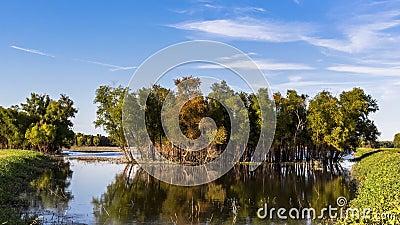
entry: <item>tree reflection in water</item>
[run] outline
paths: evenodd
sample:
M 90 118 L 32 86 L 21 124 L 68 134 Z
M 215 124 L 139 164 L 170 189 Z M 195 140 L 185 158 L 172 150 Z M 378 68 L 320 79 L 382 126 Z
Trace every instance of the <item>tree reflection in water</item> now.
M 42 176 L 35 180 L 31 182 L 31 187 L 32 185 L 34 191 L 29 194 L 30 204 L 30 208 L 36 210 L 33 213 L 41 215 L 45 221 L 49 215 L 54 221 L 54 217 L 58 217 L 62 218 L 65 211 L 68 210 L 68 203 L 73 197 L 71 193 L 67 190 L 70 184 L 70 180 L 72 176 L 72 172 L 70 168 L 70 164 L 60 160 L 54 167 L 54 168 L 46 170 Z
M 316 168 L 310 164 L 265 164 L 252 173 L 246 165 L 238 165 L 227 174 L 214 182 L 200 186 L 188 187 L 174 186 L 157 180 L 150 176 L 136 165 L 127 165 L 123 173 L 117 175 L 114 182 L 107 187 L 107 191 L 99 198 L 93 199 L 94 213 L 97 222 L 101 224 L 125 224 L 131 222 L 155 223 L 192 224 L 206 223 L 217 224 L 231 223 L 242 224 L 265 224 L 266 221 L 258 219 L 256 211 L 266 203 L 271 207 L 279 207 L 292 208 L 313 207 L 318 211 L 329 205 L 336 207 L 336 199 L 342 195 L 348 199 L 354 197 L 349 188 L 350 180 L 344 171 L 338 166 L 333 166 L 322 168 Z M 304 221 L 285 221 L 285 223 L 295 224 L 297 223 L 304 224 Z

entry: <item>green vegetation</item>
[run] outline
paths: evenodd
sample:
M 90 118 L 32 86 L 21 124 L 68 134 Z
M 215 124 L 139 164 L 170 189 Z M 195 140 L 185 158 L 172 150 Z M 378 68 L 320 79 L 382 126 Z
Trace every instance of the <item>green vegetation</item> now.
M 31 187 L 30 182 L 42 174 L 48 169 L 52 168 L 55 162 L 54 160 L 38 152 L 25 150 L 0 150 L 0 224 L 31 224 L 35 218 L 26 217 L 22 218 L 22 212 L 27 206 L 28 202 L 21 197 L 21 195 L 27 192 Z
M 394 144 L 393 141 L 379 141 L 378 143 L 378 147 L 381 148 L 394 148 Z
M 363 159 L 353 167 L 353 175 L 359 182 L 357 197 L 350 202 L 350 208 L 357 208 L 361 211 L 368 208 L 371 209 L 370 218 L 350 220 L 344 222 L 351 224 L 355 223 L 360 224 L 400 224 L 400 168 L 400 149 L 381 149 L 382 151 L 374 154 Z M 367 153 L 367 149 L 362 149 L 363 154 Z M 374 150 L 369 150 L 370 152 Z
M 354 152 L 354 156 L 357 157 L 361 157 L 367 154 L 369 154 L 373 152 L 378 150 L 379 149 L 371 148 L 356 148 L 358 149 Z
M 231 122 L 243 128 L 246 121 L 238 119 L 247 114 L 250 121 L 250 133 L 248 142 L 241 161 L 250 161 L 254 154 L 258 141 L 263 145 L 267 142 L 260 125 L 264 121 L 268 126 L 272 126 L 271 119 L 261 112 L 272 112 L 274 103 L 276 107 L 276 129 L 275 138 L 268 154 L 261 159 L 271 162 L 304 161 L 322 160 L 327 163 L 338 161 L 344 152 L 349 152 L 360 146 L 376 146 L 379 133 L 373 121 L 369 119 L 370 114 L 379 110 L 376 100 L 359 88 L 342 92 L 338 98 L 327 91 L 323 91 L 310 99 L 305 94 L 299 94 L 293 90 L 288 90 L 286 96 L 276 92 L 272 99 L 267 89 L 260 88 L 257 93 L 234 92 L 225 82 L 211 84 L 211 92 L 205 97 L 201 97 L 200 79 L 193 77 L 185 77 L 174 81 L 177 88 L 175 92 L 157 85 L 127 93 L 127 89 L 120 86 L 115 88 L 107 86 L 102 86 L 97 89 L 94 102 L 98 105 L 96 127 L 102 126 L 108 133 L 113 141 L 123 150 L 127 148 L 122 123 L 122 109 L 124 97 L 129 100 L 129 115 L 123 114 L 132 122 L 133 126 L 124 128 L 130 130 L 136 143 L 147 133 L 158 152 L 171 161 L 182 162 L 201 163 L 216 158 L 225 149 L 228 140 L 232 140 L 234 146 L 244 138 L 242 134 L 231 134 Z M 173 146 L 172 140 L 167 139 L 163 129 L 160 117 L 163 104 L 167 96 L 172 103 L 169 107 L 175 107 L 186 101 L 179 113 L 179 127 L 172 129 L 180 129 L 185 136 L 190 139 L 197 139 L 200 135 L 199 123 L 205 116 L 213 119 L 217 128 L 214 139 L 206 149 L 199 151 L 191 151 L 190 146 L 180 149 Z M 146 127 L 136 127 L 134 122 L 139 120 L 139 111 L 144 109 L 146 116 Z M 230 121 L 229 114 L 223 105 L 233 110 L 234 121 Z M 124 151 L 129 159 L 134 159 L 129 151 Z M 174 115 L 166 115 L 167 123 Z M 151 148 L 149 152 L 154 152 L 153 148 L 146 145 L 140 147 Z M 180 132 L 179 130 L 168 131 L 172 133 Z M 241 103 L 246 107 L 242 111 Z M 218 102 L 219 99 L 226 99 L 222 102 Z M 142 96 L 148 96 L 147 100 Z M 269 147 L 260 146 L 265 149 Z
M 100 146 L 105 147 L 112 147 L 116 145 L 107 137 L 99 134 L 95 135 L 85 134 L 81 133 L 77 133 L 75 136 L 74 145 L 76 147 L 92 147 L 92 146 L 96 147 Z
M 73 106 L 73 102 L 67 95 L 61 95 L 59 100 L 53 100 L 47 95 L 41 95 L 32 93 L 30 98 L 27 98 L 26 102 L 20 106 L 13 106 L 9 108 L 4 108 L 0 106 L 0 148 L 5 149 L 13 148 L 20 149 L 32 149 L 47 153 L 51 153 L 62 148 L 71 146 L 74 136 L 72 129 L 73 124 L 71 120 L 78 111 Z
M 394 139 L 393 143 L 395 148 L 400 148 L 400 133 L 397 133 L 394 138 Z
M 115 88 L 107 86 L 100 86 L 96 91 L 96 95 L 94 103 L 98 105 L 97 114 L 97 119 L 94 123 L 96 128 L 101 127 L 108 133 L 109 137 L 112 141 L 114 143 L 121 148 L 125 155 L 125 157 L 132 161 L 134 161 L 132 154 L 128 154 L 131 152 L 125 151 L 127 146 L 127 145 L 122 124 L 122 112 L 123 100 L 125 96 L 126 92 L 126 88 L 119 86 Z
M 378 107 L 375 99 L 374 101 L 370 95 L 366 95 L 362 89 L 357 88 L 347 92 L 341 92 L 339 100 L 328 92 L 324 91 L 316 95 L 311 101 L 309 106 L 307 118 L 312 139 L 316 146 L 317 151 L 323 154 L 329 154 L 331 159 L 338 160 L 340 152 L 346 150 L 355 150 L 362 142 L 366 142 L 371 145 L 375 143 L 379 133 L 376 127 L 372 121 L 368 119 L 369 114 L 377 111 Z

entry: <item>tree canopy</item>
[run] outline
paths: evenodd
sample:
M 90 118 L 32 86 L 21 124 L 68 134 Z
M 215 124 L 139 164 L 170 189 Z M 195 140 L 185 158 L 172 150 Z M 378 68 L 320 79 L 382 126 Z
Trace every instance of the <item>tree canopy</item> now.
M 32 149 L 49 153 L 60 149 L 63 147 L 70 147 L 74 139 L 74 133 L 72 130 L 73 125 L 71 118 L 75 117 L 77 110 L 73 105 L 73 101 L 66 95 L 61 95 L 58 100 L 53 100 L 47 95 L 43 95 L 32 93 L 30 97 L 26 99 L 26 103 L 21 104 L 21 106 L 15 106 L 8 108 L 0 107 L 0 144 L 1 148 L 9 148 Z
M 183 162 L 187 161 L 200 163 L 214 158 L 221 154 L 229 140 L 239 144 L 241 138 L 249 138 L 241 161 L 251 161 L 258 143 L 262 144 L 266 139 L 261 129 L 261 121 L 268 121 L 272 118 L 262 118 L 262 110 L 267 111 L 272 109 L 272 104 L 276 105 L 276 131 L 272 146 L 263 159 L 275 162 L 284 161 L 325 160 L 337 161 L 344 152 L 349 152 L 362 145 L 375 145 L 379 133 L 373 121 L 369 119 L 370 114 L 376 112 L 379 108 L 376 101 L 360 88 L 344 91 L 337 97 L 327 91 L 323 91 L 311 98 L 304 94 L 300 94 L 293 90 L 288 90 L 285 96 L 280 93 L 275 93 L 271 99 L 267 89 L 260 88 L 255 94 L 234 91 L 224 81 L 210 85 L 211 92 L 204 96 L 200 88 L 201 82 L 199 78 L 190 76 L 175 80 L 176 92 L 158 85 L 154 85 L 150 88 L 143 88 L 133 93 L 122 87 L 101 86 L 96 92 L 95 102 L 98 106 L 96 126 L 103 126 L 121 148 L 126 148 L 126 141 L 122 125 L 122 114 L 123 96 L 129 99 L 131 109 L 146 109 L 146 128 L 136 127 L 134 122 L 137 118 L 134 110 L 126 115 L 133 123 L 130 129 L 135 131 L 138 141 L 143 134 L 148 134 L 156 149 L 166 157 L 173 161 Z M 179 127 L 170 129 L 178 129 L 188 138 L 193 140 L 199 137 L 201 133 L 200 121 L 206 117 L 212 118 L 216 126 L 216 130 L 211 134 L 214 138 L 206 149 L 192 153 L 189 145 L 183 149 L 175 148 L 173 143 L 167 138 L 160 118 L 164 102 L 167 97 L 173 103 L 163 107 L 175 107 L 183 105 L 179 112 Z M 231 120 L 227 109 L 233 110 L 233 115 L 247 115 L 250 121 L 250 137 L 244 137 L 239 133 L 231 133 L 232 123 L 242 127 L 245 122 L 237 119 Z M 166 115 L 165 123 L 172 123 L 172 115 Z M 244 104 L 245 108 L 241 109 L 240 104 Z

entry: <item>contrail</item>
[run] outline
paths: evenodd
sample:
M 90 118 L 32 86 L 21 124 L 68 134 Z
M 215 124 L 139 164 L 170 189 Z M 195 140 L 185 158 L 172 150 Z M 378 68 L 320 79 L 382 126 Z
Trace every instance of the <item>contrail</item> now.
M 49 57 L 54 58 L 56 57 L 53 55 L 48 54 L 40 51 L 39 50 L 31 49 L 24 48 L 12 45 L 13 46 L 9 46 L 12 48 L 23 51 L 31 53 L 40 55 Z

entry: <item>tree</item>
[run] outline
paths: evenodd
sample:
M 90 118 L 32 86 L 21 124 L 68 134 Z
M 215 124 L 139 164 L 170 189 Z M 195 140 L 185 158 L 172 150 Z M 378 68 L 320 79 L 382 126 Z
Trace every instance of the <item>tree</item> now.
M 95 122 L 96 128 L 101 127 L 108 133 L 110 138 L 123 150 L 126 148 L 126 142 L 123 129 L 122 122 L 122 109 L 123 101 L 126 92 L 126 88 L 119 86 L 115 88 L 108 86 L 100 86 L 96 91 L 96 96 L 94 102 L 97 106 L 97 118 Z
M 51 124 L 47 124 L 45 123 L 43 124 L 37 124 L 31 128 L 26 131 L 26 135 L 25 136 L 26 138 L 33 147 L 41 152 L 49 152 L 53 150 L 54 149 L 54 145 L 56 138 L 57 127 Z
M 12 107 L 7 109 L 0 107 L 0 143 L 3 148 L 21 148 L 23 149 L 28 147 L 28 144 L 25 139 L 25 133 L 26 131 L 33 121 L 26 113 L 20 110 L 16 105 Z
M 45 152 L 53 152 L 64 147 L 70 147 L 74 141 L 75 135 L 72 129 L 73 124 L 71 120 L 78 111 L 73 106 L 73 102 L 67 95 L 61 95 L 58 101 L 52 99 L 47 95 L 41 95 L 32 93 L 30 97 L 26 99 L 26 103 L 21 104 L 21 107 L 15 106 L 8 108 L 0 107 L 0 148 L 21 148 L 19 149 L 31 148 Z
M 62 94 L 59 100 L 55 101 L 56 100 L 51 100 L 46 110 L 44 118 L 44 122 L 54 125 L 56 128 L 56 137 L 53 144 L 56 150 L 66 146 L 68 149 L 73 143 L 75 135 L 72 129 L 73 125 L 71 118 L 75 117 L 75 114 L 78 112 L 76 108 L 73 107 L 74 103 L 68 96 Z
M 161 115 L 163 104 L 167 96 L 168 96 L 169 90 L 158 85 L 153 85 L 151 90 L 143 90 L 145 89 L 140 90 L 142 96 L 143 92 L 149 92 L 146 102 L 145 113 L 145 123 L 147 130 L 149 136 L 154 145 L 158 145 L 161 150 L 163 145 L 163 140 L 165 137 L 164 131 L 162 126 Z
M 79 134 L 76 134 L 76 145 L 79 146 L 84 146 L 85 140 L 84 141 L 85 136 L 81 133 L 77 133 Z
M 134 160 L 132 154 L 126 149 L 127 145 L 122 122 L 122 113 L 123 103 L 127 90 L 121 86 L 116 87 L 104 86 L 100 86 L 96 91 L 96 96 L 93 103 L 97 104 L 97 118 L 94 122 L 96 128 L 101 127 L 108 133 L 109 137 L 124 153 L 127 158 L 132 161 Z
M 101 141 L 101 139 L 100 135 L 97 135 L 93 137 L 93 145 L 97 147 L 97 145 L 98 147 Z
M 394 144 L 395 149 L 396 148 L 400 148 L 400 133 L 397 133 L 394 138 L 394 142 L 393 140 Z
M 338 158 L 340 152 L 344 149 L 347 136 L 349 132 L 343 126 L 343 120 L 342 122 L 343 115 L 340 109 L 339 102 L 337 98 L 333 96 L 327 91 L 323 91 L 315 96 L 311 101 L 309 105 L 307 118 L 310 132 L 312 133 L 312 141 L 316 144 L 317 150 L 318 158 L 334 160 Z
M 340 100 L 339 100 L 343 117 L 343 126 L 347 129 L 349 133 L 349 137 L 346 141 L 346 147 L 350 150 L 355 150 L 359 146 L 361 141 L 366 142 L 367 145 L 372 146 L 376 145 L 377 138 L 380 134 L 378 130 L 373 121 L 368 118 L 370 114 L 375 112 L 379 110 L 376 100 L 372 98 L 372 96 L 368 95 L 360 88 L 354 88 L 349 91 L 345 91 L 340 94 Z
M 93 135 L 86 135 L 86 139 L 84 143 L 85 146 L 93 146 Z
M 128 133 L 130 146 L 136 146 L 139 154 L 146 153 L 146 157 L 154 157 L 155 149 L 170 160 L 190 163 L 211 160 L 218 156 L 228 145 L 234 147 L 234 151 L 244 150 L 241 160 L 245 161 L 254 160 L 263 160 L 268 157 L 269 161 L 324 160 L 337 161 L 345 151 L 353 150 L 362 143 L 372 146 L 376 142 L 379 132 L 373 121 L 368 116 L 379 109 L 376 100 L 359 88 L 342 92 L 338 98 L 327 91 L 323 91 L 312 98 L 307 106 L 308 96 L 298 93 L 294 90 L 288 90 L 286 95 L 275 93 L 272 100 L 267 89 L 261 87 L 257 93 L 234 92 L 225 81 L 211 85 L 211 91 L 205 99 L 202 95 L 200 79 L 191 76 L 176 79 L 177 93 L 158 85 L 130 92 L 125 95 L 126 89 L 120 86 L 116 88 L 101 86 L 96 92 L 96 98 L 94 102 L 98 104 L 96 126 L 103 126 L 109 134 L 111 139 L 123 149 L 127 145 L 125 141 L 124 128 Z M 199 151 L 190 151 L 197 148 L 197 140 L 207 141 L 208 146 Z M 122 128 L 122 103 L 125 97 L 125 109 L 124 118 L 126 127 Z M 272 147 L 268 153 L 256 150 L 262 146 L 266 151 L 272 141 Z M 182 138 L 181 133 L 186 136 L 185 143 L 180 143 Z M 144 115 L 145 123 L 138 122 Z M 205 134 L 206 139 L 199 139 L 201 134 Z M 275 138 L 271 136 L 276 125 Z M 248 137 L 244 134 L 248 128 L 250 133 Z M 214 121 L 207 120 L 203 118 L 210 118 Z
M 53 152 L 62 148 L 65 147 L 69 148 L 74 142 L 74 133 L 72 129 L 73 124 L 71 118 L 75 117 L 77 110 L 73 105 L 73 101 L 67 96 L 62 94 L 57 101 L 52 99 L 47 95 L 41 95 L 32 93 L 30 98 L 27 98 L 26 103 L 21 104 L 23 110 L 32 120 L 32 124 L 27 130 L 25 135 L 30 145 L 31 145 L 38 150 L 48 152 Z M 44 142 L 39 142 L 40 136 L 45 138 Z M 54 135 L 51 133 L 54 132 Z
M 355 150 L 362 142 L 366 142 L 370 146 L 375 145 L 377 138 L 380 134 L 373 121 L 368 118 L 370 114 L 379 110 L 377 103 L 371 96 L 366 94 L 361 88 L 355 88 L 351 90 L 342 92 L 339 99 L 333 96 L 329 92 L 325 91 L 319 93 L 310 103 L 307 118 L 313 141 L 317 146 L 318 150 L 329 150 L 329 156 L 331 160 L 337 160 L 340 154 L 339 153 L 344 151 Z M 326 156 L 326 152 L 322 152 L 323 155 Z
M 175 85 L 178 87 L 177 100 L 178 105 L 183 105 L 179 114 L 179 124 L 182 131 L 189 139 L 195 139 L 199 137 L 201 133 L 199 127 L 199 123 L 202 118 L 206 116 L 208 111 L 206 102 L 202 97 L 197 95 L 201 95 L 200 85 L 201 83 L 199 78 L 194 78 L 190 76 L 175 80 Z
M 303 160 L 305 153 L 305 145 L 307 145 L 308 135 L 306 128 L 307 114 L 307 96 L 303 94 L 299 95 L 295 90 L 288 90 L 285 98 L 279 92 L 274 95 L 276 110 L 277 121 L 276 126 L 276 133 L 273 147 L 275 158 L 281 161 L 292 161 L 296 159 Z M 299 152 L 302 154 L 295 154 Z

